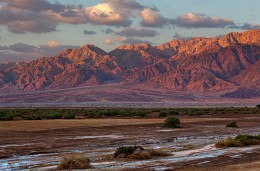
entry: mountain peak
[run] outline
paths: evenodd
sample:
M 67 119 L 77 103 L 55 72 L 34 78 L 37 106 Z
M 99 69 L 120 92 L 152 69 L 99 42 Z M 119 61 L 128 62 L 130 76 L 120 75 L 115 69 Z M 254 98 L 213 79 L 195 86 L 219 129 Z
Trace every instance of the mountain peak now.
M 223 46 L 224 47 L 228 46 L 232 44 L 238 44 L 236 43 L 247 44 L 260 44 L 260 30 L 249 30 L 251 31 L 246 31 L 241 33 L 237 32 L 232 32 L 223 37 L 219 39 L 219 44 Z

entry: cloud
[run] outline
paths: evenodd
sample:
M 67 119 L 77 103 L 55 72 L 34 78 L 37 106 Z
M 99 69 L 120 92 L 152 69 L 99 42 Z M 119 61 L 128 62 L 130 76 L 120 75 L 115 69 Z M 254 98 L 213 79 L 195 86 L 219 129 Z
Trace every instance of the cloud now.
M 0 44 L 0 51 L 3 50 L 8 50 L 10 48 L 7 46 L 1 46 Z
M 158 12 L 153 10 L 149 8 L 146 8 L 142 10 L 141 13 L 142 20 L 141 25 L 147 27 L 161 27 L 166 26 L 164 25 L 168 24 L 168 22 L 169 20 L 164 17 L 161 16 Z
M 167 19 L 159 14 L 159 10 L 155 7 L 149 8 L 151 7 L 144 6 L 134 0 L 104 0 L 100 3 L 93 6 L 84 7 L 81 5 L 77 6 L 73 5 L 67 5 L 57 2 L 59 1 L 37 0 L 2 0 L 0 8 L 0 25 L 5 25 L 10 32 L 20 34 L 24 34 L 28 32 L 35 33 L 45 33 L 57 31 L 57 26 L 61 24 L 81 24 L 90 23 L 94 25 L 103 25 L 121 27 L 129 27 L 133 23 L 133 19 L 141 17 L 142 20 L 141 25 L 148 27 L 161 27 L 169 23 Z
M 87 7 L 85 10 L 87 16 L 90 23 L 91 22 L 93 24 L 103 25 L 118 26 L 126 26 L 124 27 L 130 26 L 132 22 L 129 18 L 129 14 L 126 13 L 127 9 L 120 9 L 118 6 L 121 4 L 117 4 L 112 1 L 111 2 L 98 4 L 92 7 Z
M 187 36 L 183 36 L 178 33 L 175 33 L 174 37 L 172 38 L 179 40 L 184 39 L 185 40 L 189 40 L 193 38 L 194 37 Z
M 235 29 L 250 30 L 260 29 L 260 24 L 256 24 L 244 23 L 244 24 L 240 26 L 238 25 L 234 25 L 227 28 L 230 28 Z
M 103 32 L 107 34 L 113 33 L 116 32 L 112 29 L 108 28 L 104 30 L 100 30 Z
M 84 10 L 79 6 L 67 6 L 57 3 L 51 3 L 46 0 L 11 0 L 13 1 L 7 0 L 2 0 L 3 4 L 0 8 L 0 25 L 5 25 L 9 31 L 14 33 L 21 34 L 25 34 L 26 32 L 39 33 L 43 33 L 56 31 L 57 25 L 63 23 L 76 24 L 87 23 L 86 17 L 84 15 Z
M 175 20 L 172 20 L 172 24 L 176 25 L 180 27 L 193 28 L 225 28 L 225 27 L 234 25 L 234 23 L 232 20 L 228 19 L 218 18 L 214 17 L 210 17 L 204 14 L 188 13 L 187 14 L 180 16 Z
M 105 38 L 104 43 L 104 44 L 109 45 L 113 45 L 113 41 L 109 38 Z
M 62 12 L 64 10 L 65 6 L 59 3 L 57 3 L 53 4 L 48 1 L 44 0 L 1 0 L 1 1 L 9 4 L 9 6 L 21 9 L 28 10 L 36 12 L 42 11 L 51 10 L 55 12 Z
M 133 38 L 129 38 L 119 37 L 115 37 L 115 41 L 117 41 L 121 43 L 122 44 L 139 44 L 146 43 L 152 45 L 153 43 L 149 41 L 139 39 Z
M 145 7 L 143 6 L 139 3 L 134 0 L 122 0 L 124 1 L 120 0 L 104 0 L 105 3 L 108 3 L 113 4 L 118 6 L 116 7 L 120 7 L 120 9 L 124 8 L 125 10 L 125 8 L 133 10 L 142 9 Z
M 49 41 L 48 41 L 47 45 L 50 47 L 54 47 L 59 46 L 59 43 L 57 41 L 53 40 Z
M 94 6 L 86 8 L 85 12 L 86 12 L 89 22 L 93 24 L 105 25 L 123 27 L 128 27 L 133 23 L 132 18 L 134 18 L 141 17 L 142 19 L 141 25 L 147 27 L 162 27 L 167 24 L 169 20 L 159 14 L 159 10 L 155 7 L 150 8 L 146 6 L 144 6 L 134 0 L 103 0 L 103 3 L 98 4 Z
M 93 35 L 98 34 L 94 31 L 83 30 L 85 31 L 82 32 L 86 35 Z
M 133 37 L 154 37 L 159 34 L 156 30 L 149 29 L 143 28 L 128 28 L 119 32 L 116 32 L 115 34 L 120 36 Z
M 44 45 L 36 46 L 31 45 L 22 43 L 16 43 L 9 46 L 0 46 L 0 62 L 9 61 L 15 62 L 18 61 L 26 61 L 36 59 L 40 57 L 47 56 L 54 56 L 58 54 L 64 50 L 70 48 L 80 48 L 77 46 L 65 45 L 61 45 L 59 44 L 55 41 L 49 41 L 48 43 Z
M 120 42 L 121 43 L 127 39 L 126 37 L 125 37 L 118 36 L 114 37 L 114 39 L 116 42 Z
M 29 53 L 29 52 L 31 53 L 40 51 L 38 50 L 40 49 L 34 46 L 22 43 L 17 43 L 9 46 L 9 50 L 16 52 L 24 52 Z

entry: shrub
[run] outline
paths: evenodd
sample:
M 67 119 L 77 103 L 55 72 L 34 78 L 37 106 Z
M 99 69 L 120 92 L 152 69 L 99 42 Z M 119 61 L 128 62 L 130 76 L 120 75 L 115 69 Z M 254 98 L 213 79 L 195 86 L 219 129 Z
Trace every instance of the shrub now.
M 140 109 L 140 111 L 136 111 L 134 115 L 140 117 L 145 117 L 146 116 L 146 112 L 145 111 L 141 111 Z
M 30 120 L 42 120 L 42 117 L 38 115 L 34 114 L 31 114 L 25 117 L 27 118 L 25 119 Z
M 57 167 L 57 169 L 63 170 L 67 169 L 65 170 L 80 169 L 87 169 L 91 168 L 90 161 L 91 160 L 83 155 L 70 155 L 72 156 L 68 156 L 64 157 L 60 164 Z
M 65 119 L 75 119 L 76 117 L 77 116 L 73 113 L 68 112 L 70 113 L 65 113 L 63 117 Z
M 159 116 L 162 117 L 167 117 L 168 113 L 165 111 L 160 111 Z
M 114 157 L 117 158 L 126 158 L 130 155 L 134 153 L 134 151 L 138 149 L 140 150 L 144 150 L 143 147 L 139 146 L 124 146 L 126 147 L 121 147 L 117 148 L 116 152 L 114 153 Z
M 143 147 L 139 146 L 128 146 L 124 147 L 121 147 L 117 148 L 116 152 L 114 154 L 114 158 L 126 158 L 140 160 L 150 159 L 154 156 L 169 156 L 170 154 L 166 152 L 161 150 L 149 149 L 144 149 Z
M 238 128 L 237 121 L 233 121 L 229 123 L 225 126 L 227 127 Z
M 232 138 L 228 138 L 228 139 L 220 141 L 215 144 L 216 146 L 216 147 L 220 148 L 229 147 L 242 147 L 243 145 L 238 141 Z
M 146 150 L 143 150 L 139 148 L 135 150 L 134 151 L 134 152 L 126 157 L 128 158 L 138 160 L 140 160 L 151 159 L 152 157 L 150 153 Z
M 62 115 L 58 113 L 50 113 L 47 115 L 47 119 L 62 119 Z
M 13 120 L 13 116 L 11 114 L 7 114 L 3 112 L 0 112 L 0 120 L 5 121 Z
M 152 156 L 169 156 L 170 154 L 162 150 L 158 149 L 147 149 L 148 153 Z
M 179 115 L 181 113 L 179 111 L 172 109 L 173 110 L 169 110 L 168 114 L 171 115 Z
M 180 119 L 175 117 L 167 117 L 165 121 L 164 122 L 163 127 L 170 128 L 180 128 Z
M 231 147 L 242 147 L 252 145 L 260 145 L 260 135 L 253 136 L 251 135 L 239 135 L 234 138 L 227 138 L 226 140 L 222 140 L 216 143 L 216 147 L 220 148 Z

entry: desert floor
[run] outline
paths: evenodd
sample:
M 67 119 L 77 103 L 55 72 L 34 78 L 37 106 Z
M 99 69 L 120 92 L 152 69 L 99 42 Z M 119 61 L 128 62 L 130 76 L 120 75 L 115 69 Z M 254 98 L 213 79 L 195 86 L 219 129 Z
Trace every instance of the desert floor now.
M 231 148 L 219 149 L 215 147 L 214 143 L 222 139 L 240 134 L 260 134 L 260 115 L 233 115 L 206 116 L 180 116 L 182 124 L 182 128 L 176 129 L 161 128 L 164 118 L 156 118 L 152 116 L 143 119 L 131 118 L 95 119 L 73 120 L 53 120 L 31 121 L 12 121 L 0 122 L 0 170 L 28 169 L 41 170 L 53 170 L 63 157 L 70 154 L 83 154 L 89 156 L 92 162 L 93 170 L 178 170 L 182 171 L 201 170 L 219 170 L 228 171 L 235 170 L 239 171 L 246 170 L 253 171 L 260 170 L 260 146 L 252 146 L 241 148 Z M 149 160 L 138 161 L 132 160 L 127 161 L 106 159 L 105 156 L 113 153 L 117 147 L 125 145 L 140 145 L 146 148 L 156 148 L 165 150 L 171 153 L 171 156 L 154 158 Z M 238 121 L 239 128 L 226 128 L 225 125 L 234 120 Z

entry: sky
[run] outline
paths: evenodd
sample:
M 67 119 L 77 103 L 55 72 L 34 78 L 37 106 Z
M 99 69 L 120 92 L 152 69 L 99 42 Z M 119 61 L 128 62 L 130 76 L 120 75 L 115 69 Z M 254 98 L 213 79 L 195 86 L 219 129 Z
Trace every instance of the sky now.
M 176 39 L 188 39 L 199 36 L 206 37 L 215 37 L 224 35 L 230 32 L 241 32 L 247 30 L 260 29 L 260 0 L 156 0 L 0 0 L 0 62 L 11 61 L 29 61 L 44 56 L 53 56 L 65 49 L 70 48 L 78 48 L 86 44 L 93 44 L 108 52 L 123 44 L 129 44 L 148 43 L 155 46 Z

